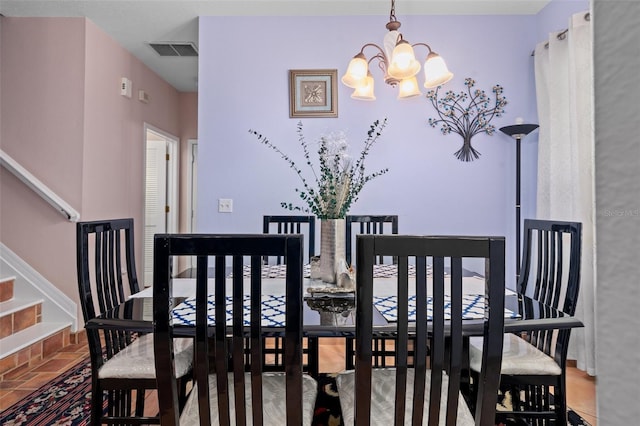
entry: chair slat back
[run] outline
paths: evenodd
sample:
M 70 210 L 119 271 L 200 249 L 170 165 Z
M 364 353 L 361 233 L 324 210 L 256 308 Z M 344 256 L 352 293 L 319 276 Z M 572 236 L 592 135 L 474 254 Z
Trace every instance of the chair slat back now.
M 408 392 L 412 392 L 411 409 L 411 425 L 438 425 L 441 417 L 441 401 L 443 393 L 447 397 L 443 415 L 447 425 L 455 425 L 457 421 L 458 405 L 463 403 L 459 398 L 465 334 L 471 332 L 482 334 L 486 341 L 475 417 L 477 425 L 493 424 L 497 399 L 502 351 L 502 341 L 504 321 L 504 237 L 439 237 L 392 235 L 357 235 L 356 240 L 357 271 L 356 276 L 356 302 L 355 425 L 371 425 L 372 349 L 371 340 L 381 333 L 396 335 L 395 374 L 396 374 L 394 424 L 405 424 L 405 400 Z M 373 267 L 379 255 L 398 257 L 397 292 L 397 321 L 387 326 L 373 326 Z M 463 282 L 463 261 L 467 258 L 485 259 L 486 287 L 484 318 L 480 320 L 462 320 Z M 408 367 L 409 341 L 414 345 L 413 369 Z M 409 299 L 411 293 L 415 294 L 415 318 L 411 317 Z M 413 373 L 414 389 L 406 389 L 407 377 Z M 416 264 L 416 275 L 409 278 L 409 264 Z M 423 417 L 423 410 L 429 414 L 428 424 Z
M 309 215 L 263 215 L 263 233 L 292 234 L 303 234 L 307 243 L 307 253 L 305 258 L 303 259 L 306 264 L 310 263 L 310 259 L 315 255 L 315 216 Z M 276 264 L 282 264 L 284 260 L 282 257 L 276 257 Z
M 209 424 L 211 415 L 217 416 L 221 425 L 230 425 L 235 416 L 235 424 L 244 424 L 250 418 L 255 426 L 262 424 L 262 369 L 263 365 L 262 338 L 266 335 L 280 335 L 284 341 L 284 368 L 286 373 L 287 425 L 302 425 L 302 255 L 303 237 L 299 235 L 184 235 L 156 235 L 154 243 L 154 267 L 153 302 L 156 364 L 160 413 L 162 425 L 178 425 L 178 402 L 173 369 L 173 347 L 170 343 L 177 330 L 172 324 L 170 259 L 174 256 L 196 256 L 195 310 L 195 371 L 201 424 Z M 263 284 L 261 270 L 263 256 L 279 256 L 285 259 L 286 277 L 281 289 L 286 298 L 285 329 L 262 326 L 262 304 Z M 209 375 L 215 371 L 218 406 L 209 406 Z M 250 389 L 245 389 L 245 341 L 251 342 L 249 359 L 251 375 Z M 212 292 L 207 274 L 210 264 L 214 265 L 213 287 Z M 244 308 L 247 298 L 251 312 L 247 325 Z M 247 407 L 245 395 L 252 395 L 251 410 Z M 245 265 L 250 267 L 249 277 L 245 275 Z M 229 381 L 233 382 L 233 395 L 229 391 Z M 229 299 L 232 306 L 232 312 L 227 312 Z M 228 271 L 232 271 L 232 278 L 228 278 Z M 212 313 L 211 302 L 216 306 Z M 235 408 L 231 411 L 231 399 Z
M 86 322 L 124 302 L 130 295 L 139 291 L 135 264 L 134 249 L 133 218 L 79 222 L 76 226 L 76 241 L 77 271 L 80 300 L 84 321 Z M 132 342 L 132 333 L 118 330 L 87 330 L 90 351 L 98 364 L 102 364 L 100 331 L 104 336 L 105 350 L 109 358 Z
M 347 264 L 351 265 L 353 249 L 355 246 L 355 235 L 360 234 L 398 234 L 398 215 L 347 215 L 345 219 L 346 237 L 346 247 L 345 252 Z M 378 259 L 378 263 L 383 263 L 384 259 L 381 255 Z M 396 263 L 394 258 L 393 263 Z
M 558 309 L 569 315 L 574 315 L 578 298 L 580 285 L 581 250 L 582 240 L 581 223 L 564 221 L 531 219 L 524 220 L 523 256 L 520 279 L 517 285 L 518 292 L 526 294 L 548 306 Z M 541 350 L 552 357 L 562 366 L 566 361 L 570 329 L 565 330 L 527 331 L 524 338 Z

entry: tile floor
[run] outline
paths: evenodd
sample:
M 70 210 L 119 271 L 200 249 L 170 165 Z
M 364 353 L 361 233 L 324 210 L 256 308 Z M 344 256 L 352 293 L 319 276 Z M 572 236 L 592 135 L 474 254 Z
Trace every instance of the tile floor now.
M 6 374 L 0 384 L 0 411 L 4 410 L 57 376 L 75 365 L 88 356 L 88 349 L 85 342 L 69 345 L 57 351 L 28 368 L 22 369 L 18 369 L 13 372 Z
M 7 408 L 58 375 L 76 364 L 89 354 L 85 343 L 69 345 L 28 370 L 22 371 L 14 377 L 9 377 L 0 383 L 0 411 Z M 567 371 L 568 405 L 593 426 L 597 426 L 595 384 L 596 379 L 570 365 Z M 344 368 L 344 343 L 342 339 L 327 338 L 319 340 L 321 354 L 319 362 L 320 372 L 338 372 Z M 151 408 L 154 404 L 146 404 Z

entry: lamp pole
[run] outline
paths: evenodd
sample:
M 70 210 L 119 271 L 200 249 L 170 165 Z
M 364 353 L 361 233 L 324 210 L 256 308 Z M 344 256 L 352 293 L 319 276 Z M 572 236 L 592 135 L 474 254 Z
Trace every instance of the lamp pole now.
M 539 127 L 537 124 L 522 124 L 522 119 L 515 120 L 517 124 L 500 128 L 500 131 L 515 139 L 516 143 L 516 198 L 515 202 L 516 220 L 516 243 L 515 247 L 516 255 L 516 284 L 520 279 L 521 261 L 521 196 L 521 140 L 527 135 Z

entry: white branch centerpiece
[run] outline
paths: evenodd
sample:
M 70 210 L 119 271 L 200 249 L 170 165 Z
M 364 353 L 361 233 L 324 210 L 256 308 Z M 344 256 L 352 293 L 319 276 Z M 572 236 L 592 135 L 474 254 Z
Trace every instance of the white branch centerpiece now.
M 281 202 L 281 206 L 289 210 L 315 214 L 321 221 L 321 249 L 319 278 L 328 283 L 341 283 L 340 277 L 348 271 L 345 259 L 345 218 L 352 204 L 356 202 L 366 183 L 388 172 L 388 167 L 367 175 L 365 168 L 365 161 L 373 145 L 378 141 L 387 122 L 386 117 L 383 121 L 377 120 L 370 126 L 362 149 L 355 162 L 349 153 L 349 146 L 345 133 L 340 131 L 321 136 L 318 145 L 318 153 L 317 166 L 312 160 L 308 144 L 304 136 L 302 122 L 297 123 L 297 134 L 308 170 L 306 175 L 293 159 L 274 144 L 265 136 L 254 130 L 248 130 L 262 143 L 279 154 L 281 158 L 285 160 L 298 176 L 303 187 L 294 189 L 306 206 L 302 206 L 289 202 Z M 347 276 L 346 281 L 350 281 Z
M 492 91 L 495 95 L 493 102 L 484 90 L 474 89 L 475 81 L 471 78 L 466 78 L 464 83 L 468 92 L 461 91 L 457 94 L 450 90 L 444 93 L 444 97 L 438 99 L 438 94 L 441 86 L 428 92 L 426 96 L 436 110 L 439 118 L 428 118 L 429 125 L 434 128 L 441 124 L 441 132 L 446 135 L 452 132 L 460 135 L 463 139 L 463 146 L 454 154 L 459 160 L 468 162 L 478 158 L 481 154 L 471 146 L 471 138 L 478 133 L 485 133 L 491 136 L 495 131 L 495 126 L 489 123 L 495 117 L 500 117 L 504 112 L 504 106 L 508 103 L 503 94 L 503 88 L 499 85 L 494 85 Z M 468 101 L 468 105 L 464 107 L 462 103 Z
M 313 178 L 309 179 L 292 158 L 275 145 L 265 136 L 254 130 L 248 130 L 253 134 L 264 144 L 278 153 L 296 173 L 304 186 L 295 190 L 307 207 L 302 207 L 293 203 L 281 202 L 281 206 L 289 210 L 315 214 L 320 219 L 333 219 L 344 218 L 352 204 L 357 201 L 360 193 L 367 182 L 388 172 L 388 167 L 370 174 L 365 173 L 365 161 L 373 145 L 378 141 L 387 122 L 387 119 L 374 121 L 367 133 L 363 148 L 355 163 L 349 153 L 349 147 L 344 131 L 336 132 L 326 135 L 322 135 L 318 144 L 318 172 L 310 156 L 309 145 L 304 137 L 302 121 L 297 124 L 298 139 L 303 150 L 304 158 Z

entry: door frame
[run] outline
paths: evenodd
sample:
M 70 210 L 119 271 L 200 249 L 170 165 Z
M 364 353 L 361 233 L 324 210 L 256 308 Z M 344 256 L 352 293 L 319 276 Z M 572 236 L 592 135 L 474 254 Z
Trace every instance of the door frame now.
M 166 203 L 169 208 L 166 224 L 167 228 L 167 233 L 178 233 L 179 201 L 179 138 L 148 123 L 144 123 L 143 128 L 144 152 L 143 167 L 146 171 L 143 174 L 143 179 L 144 197 L 142 217 L 143 224 L 142 228 L 143 232 L 142 239 L 142 268 L 141 268 L 143 280 L 144 276 L 146 257 L 144 232 L 146 228 L 146 172 L 147 150 L 147 136 L 149 132 L 153 133 L 160 137 L 165 139 L 169 156 L 166 167 L 166 197 L 167 195 Z M 176 269 L 177 264 L 174 264 L 174 273 L 178 272 Z
M 197 191 L 197 155 L 198 139 L 189 139 L 187 142 L 188 146 L 187 155 L 188 155 L 187 164 L 187 171 L 186 175 L 187 179 L 187 210 L 188 218 L 186 222 L 186 231 L 189 233 L 195 232 L 197 221 L 196 213 L 197 209 L 197 199 L 196 195 Z
M 187 220 L 185 221 L 187 233 L 193 233 L 197 228 L 197 218 L 196 214 L 197 210 L 197 157 L 198 139 L 189 139 L 187 142 L 187 168 L 185 177 L 187 181 L 186 208 Z M 193 257 L 189 257 L 185 266 L 187 268 L 195 269 L 196 265 L 196 261 Z

